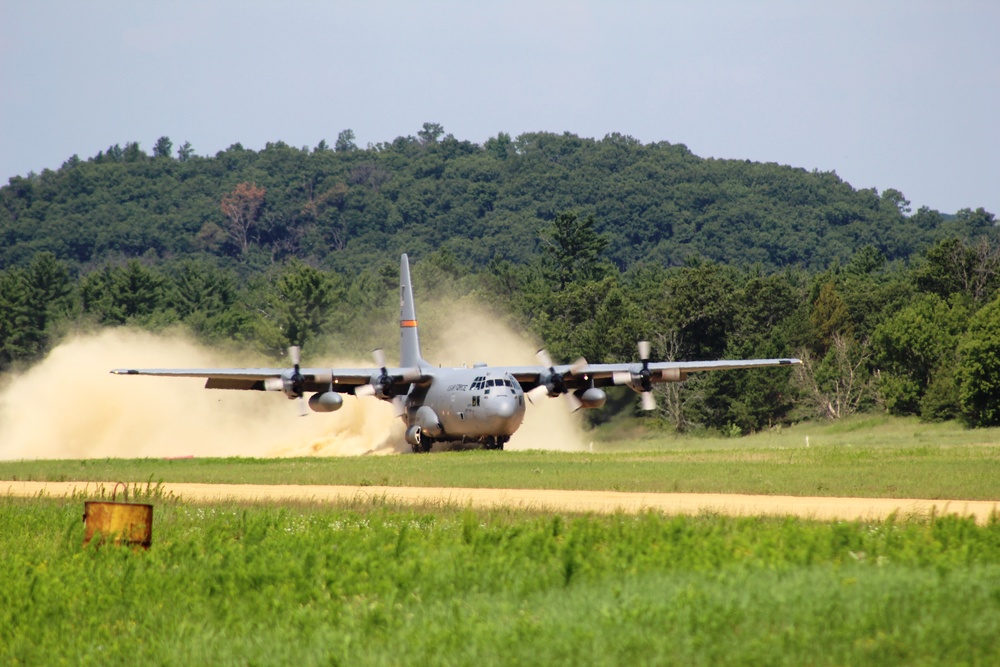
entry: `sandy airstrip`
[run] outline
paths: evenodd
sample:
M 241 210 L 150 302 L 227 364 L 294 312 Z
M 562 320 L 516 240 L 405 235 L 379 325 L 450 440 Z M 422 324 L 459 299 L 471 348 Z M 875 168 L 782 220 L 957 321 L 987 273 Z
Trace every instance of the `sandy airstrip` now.
M 211 502 L 228 501 L 251 502 L 286 501 L 325 503 L 377 499 L 392 503 L 434 507 L 444 505 L 482 509 L 504 507 L 527 510 L 590 513 L 634 513 L 656 511 L 666 514 L 691 514 L 710 513 L 737 516 L 791 516 L 821 520 L 882 520 L 894 513 L 900 517 L 951 514 L 974 517 L 977 523 L 985 524 L 992 513 L 1000 512 L 1000 501 L 770 496 L 723 494 L 628 493 L 624 492 L 559 490 L 308 485 L 247 485 L 168 483 L 161 486 L 163 493 L 191 502 Z M 50 496 L 54 497 L 97 496 L 102 485 L 109 492 L 111 484 L 96 482 L 46 482 L 0 481 L 0 494 L 23 497 Z

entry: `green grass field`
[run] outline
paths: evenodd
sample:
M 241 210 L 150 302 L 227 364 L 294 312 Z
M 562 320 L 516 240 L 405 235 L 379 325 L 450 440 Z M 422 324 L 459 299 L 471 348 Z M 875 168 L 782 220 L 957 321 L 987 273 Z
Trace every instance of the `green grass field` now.
M 103 481 L 436 486 L 495 488 L 538 488 L 663 492 L 710 492 L 785 495 L 1000 500 L 1000 430 L 968 430 L 954 424 L 928 425 L 912 420 L 875 417 L 831 424 L 802 426 L 745 438 L 648 437 L 595 442 L 595 451 L 578 453 L 469 451 L 422 455 L 279 459 L 116 459 L 65 461 L 0 461 L 0 479 L 39 481 L 99 480 Z
M 214 665 L 573 664 L 779 665 L 992 664 L 1000 659 L 1000 522 L 982 526 L 957 518 L 877 523 L 821 523 L 790 519 L 639 516 L 581 517 L 442 509 L 433 513 L 376 504 L 350 507 L 198 506 L 157 501 L 152 547 L 148 552 L 108 546 L 82 548 L 81 501 L 3 498 L 0 509 L 0 663 L 19 665 L 210 664 Z
M 990 432 L 875 417 L 809 429 L 809 448 L 799 427 L 742 439 L 648 437 L 609 440 L 597 431 L 593 453 L 483 452 L 331 459 L 228 459 L 47 461 L 0 462 L 0 479 L 153 481 L 153 546 L 148 552 L 110 546 L 83 548 L 82 499 L 0 497 L 0 665 L 218 664 L 223 665 L 569 664 L 756 665 L 1000 664 L 1000 519 L 981 525 L 958 517 L 828 523 L 788 518 L 667 517 L 659 514 L 602 516 L 439 507 L 407 508 L 376 500 L 324 506 L 301 504 L 193 504 L 159 496 L 154 482 L 171 481 L 475 486 L 771 493 L 982 499 L 1000 499 L 1000 449 Z

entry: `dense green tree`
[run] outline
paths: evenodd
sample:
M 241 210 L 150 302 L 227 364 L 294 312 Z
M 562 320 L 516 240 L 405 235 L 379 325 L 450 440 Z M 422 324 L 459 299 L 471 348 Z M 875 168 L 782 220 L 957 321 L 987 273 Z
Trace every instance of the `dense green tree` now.
M 810 322 L 815 332 L 818 350 L 824 354 L 832 346 L 834 337 L 839 336 L 851 337 L 853 333 L 853 326 L 847 306 L 837 290 L 835 282 L 831 280 L 823 284 L 813 305 L 810 315 Z
M 649 314 L 658 313 L 654 321 L 659 333 L 676 330 L 679 341 L 678 358 L 693 360 L 720 358 L 727 346 L 729 334 L 733 331 L 738 308 L 736 275 L 731 269 L 710 262 L 696 263 L 675 271 L 664 280 L 658 293 L 652 294 L 646 305 Z
M 73 285 L 66 266 L 50 253 L 45 252 L 37 254 L 27 269 L 14 268 L 0 274 L 0 370 L 7 368 L 16 362 L 35 360 L 48 350 L 56 327 L 60 321 L 69 317 L 73 300 Z
M 292 262 L 274 283 L 273 295 L 270 307 L 270 322 L 277 330 L 279 337 L 269 342 L 276 352 L 280 352 L 290 345 L 305 347 L 327 331 L 326 327 L 333 319 L 334 306 L 344 293 L 344 287 L 340 278 L 299 262 Z
M 171 272 L 171 279 L 165 295 L 166 301 L 183 319 L 195 313 L 210 315 L 218 314 L 233 306 L 237 299 L 237 281 L 232 273 L 220 269 L 205 260 L 186 260 L 174 266 Z
M 161 136 L 156 142 L 153 149 L 153 158 L 171 158 L 172 150 L 173 145 L 171 140 L 166 136 Z
M 484 145 L 485 150 L 494 157 L 501 160 L 506 160 L 513 154 L 513 143 L 509 133 L 501 132 L 495 137 L 488 139 Z
M 179 162 L 188 162 L 194 155 L 194 151 L 190 143 L 186 141 L 177 149 L 177 158 Z
M 439 138 L 444 134 L 444 130 L 441 124 L 435 123 L 425 122 L 422 127 L 417 136 L 422 144 L 427 145 L 437 143 Z
M 354 143 L 355 135 L 352 129 L 343 129 L 338 135 L 335 145 L 334 150 L 339 153 L 344 153 L 357 150 L 357 145 Z
M 590 280 L 599 277 L 601 271 L 600 256 L 608 243 L 606 238 L 595 231 L 595 221 L 592 215 L 582 219 L 575 211 L 557 214 L 551 225 L 548 237 L 545 238 L 545 257 L 548 270 L 561 290 L 569 283 L 578 280 Z
M 914 282 L 921 291 L 934 293 L 944 298 L 956 294 L 980 303 L 988 301 L 996 291 L 1000 278 L 1000 249 L 987 236 L 981 236 L 974 244 L 957 237 L 943 239 L 928 250 L 914 271 Z
M 887 409 L 894 414 L 923 414 L 921 404 L 926 392 L 935 379 L 941 379 L 932 405 L 928 404 L 926 418 L 939 419 L 945 410 L 940 391 L 949 386 L 954 386 L 953 373 L 957 363 L 956 350 L 969 316 L 969 311 L 959 298 L 949 302 L 932 293 L 922 295 L 877 327 L 872 338 L 873 362 L 880 370 L 879 384 Z M 958 405 L 953 403 L 952 414 Z
M 156 272 L 143 266 L 137 260 L 131 260 L 123 267 L 112 268 L 108 266 L 100 271 L 88 275 L 80 283 L 80 293 L 84 312 L 94 315 L 102 324 L 122 324 L 147 319 L 159 312 L 164 305 L 164 279 Z
M 0 352 L 0 370 L 6 370 L 16 362 L 34 358 L 40 351 L 44 342 L 44 304 L 36 304 L 24 269 L 13 268 L 0 274 Z
M 122 152 L 122 160 L 127 163 L 136 163 L 142 161 L 147 157 L 141 148 L 139 142 L 127 142 Z
M 996 299 L 980 310 L 971 320 L 968 331 L 962 339 L 958 349 L 959 362 L 956 379 L 959 400 L 964 417 L 972 424 L 978 426 L 1000 426 L 1000 299 Z
M 178 161 L 148 159 L 135 142 L 112 146 L 87 162 L 69 161 L 59 170 L 16 179 L 0 190 L 0 267 L 26 266 L 34 252 L 45 249 L 77 268 L 151 254 L 144 261 L 160 261 L 198 249 L 226 261 L 240 254 L 245 266 L 253 266 L 242 241 L 218 242 L 217 233 L 231 223 L 218 204 L 242 182 L 266 189 L 268 199 L 252 238 L 262 265 L 298 257 L 343 270 L 363 270 L 386 246 L 409 249 L 416 257 L 448 243 L 482 265 L 499 255 L 524 266 L 546 253 L 537 232 L 563 211 L 574 210 L 582 220 L 594 215 L 594 231 L 608 239 L 602 256 L 623 270 L 644 260 L 677 267 L 693 256 L 771 270 L 788 266 L 823 269 L 836 260 L 845 265 L 855 249 L 868 245 L 889 262 L 907 258 L 943 236 L 956 236 L 974 244 L 977 236 L 997 237 L 992 213 L 966 209 L 950 217 L 923 208 L 909 218 L 903 195 L 897 191 L 856 190 L 833 174 L 732 160 L 702 160 L 681 145 L 645 144 L 614 132 L 598 141 L 569 134 L 527 133 L 512 139 L 503 132 L 479 146 L 445 134 L 440 124 L 428 123 L 417 135 L 358 149 L 349 130 L 342 131 L 334 151 L 308 151 L 274 141 L 258 152 L 236 144 L 212 157 L 195 159 L 188 143 L 177 150 Z M 325 239 L 324 219 L 309 216 L 308 204 L 337 183 L 368 193 L 360 197 L 348 192 L 336 244 Z M 153 156 L 164 154 L 166 136 L 160 138 Z

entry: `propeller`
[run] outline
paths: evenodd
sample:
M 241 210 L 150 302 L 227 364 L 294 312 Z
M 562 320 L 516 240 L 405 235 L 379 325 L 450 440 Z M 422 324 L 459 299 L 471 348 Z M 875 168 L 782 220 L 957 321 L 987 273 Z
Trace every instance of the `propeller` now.
M 582 405 L 581 401 L 569 390 L 565 383 L 565 375 L 577 375 L 588 365 L 587 359 L 581 357 L 571 364 L 565 374 L 557 372 L 550 356 L 543 347 L 537 351 L 536 356 L 541 364 L 548 369 L 546 374 L 541 374 L 539 384 L 527 393 L 527 397 L 532 403 L 543 396 L 553 396 L 564 395 L 572 413 L 578 410 Z
M 656 401 L 652 394 L 653 385 L 651 379 L 652 375 L 649 366 L 649 361 L 651 350 L 651 346 L 649 341 L 638 341 L 638 347 L 639 357 L 642 364 L 642 368 L 639 374 L 639 385 L 641 389 L 641 408 L 646 411 L 653 411 L 656 407 Z
M 308 378 L 301 371 L 301 350 L 299 346 L 292 346 L 287 349 L 289 358 L 292 363 L 292 371 L 284 371 L 277 377 L 271 377 L 264 380 L 264 389 L 268 391 L 281 391 L 290 399 L 297 400 L 299 416 L 305 416 L 309 413 L 304 395 L 307 381 L 312 384 L 328 384 L 332 382 L 332 374 L 328 371 L 311 369 Z
M 641 397 L 641 406 L 643 410 L 648 411 L 656 409 L 656 402 L 652 392 L 653 387 L 652 378 L 652 373 L 649 368 L 649 362 L 651 347 L 649 341 L 639 341 L 638 346 L 639 357 L 642 366 L 638 374 L 631 371 L 617 371 L 613 373 L 613 382 L 617 385 L 627 384 L 640 393 Z
M 290 398 L 295 398 L 298 407 L 299 415 L 305 417 L 308 413 L 306 402 L 303 395 L 303 388 L 305 380 L 304 376 L 300 373 L 301 349 L 299 346 L 290 346 L 288 349 L 288 354 L 293 365 L 293 371 L 290 380 L 290 387 L 291 391 L 288 394 Z
M 355 395 L 361 397 L 374 396 L 384 400 L 391 400 L 396 408 L 397 416 L 401 416 L 405 411 L 405 398 L 392 394 L 392 387 L 395 383 L 400 381 L 412 383 L 418 380 L 422 375 L 422 371 L 416 367 L 402 369 L 402 373 L 398 375 L 389 374 L 386 364 L 384 349 L 379 348 L 372 351 L 373 358 L 380 372 L 370 384 L 358 386 L 355 390 Z

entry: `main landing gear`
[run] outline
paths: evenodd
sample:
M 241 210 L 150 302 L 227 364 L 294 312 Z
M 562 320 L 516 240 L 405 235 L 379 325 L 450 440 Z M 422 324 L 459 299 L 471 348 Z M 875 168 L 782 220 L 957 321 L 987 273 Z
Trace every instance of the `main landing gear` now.
M 464 449 L 475 448 L 477 444 L 488 450 L 503 450 L 505 445 L 509 440 L 509 436 L 487 436 L 481 439 L 459 440 L 444 438 L 433 438 L 423 435 L 419 426 L 411 426 L 406 430 L 405 439 L 411 446 L 413 453 L 423 453 L 430 452 L 435 442 L 444 442 L 450 444 L 452 449 Z
M 506 443 L 509 439 L 509 436 L 488 436 L 483 447 L 488 450 L 503 450 Z

